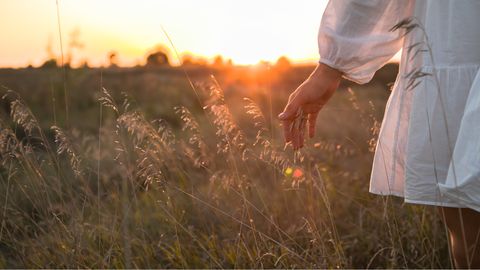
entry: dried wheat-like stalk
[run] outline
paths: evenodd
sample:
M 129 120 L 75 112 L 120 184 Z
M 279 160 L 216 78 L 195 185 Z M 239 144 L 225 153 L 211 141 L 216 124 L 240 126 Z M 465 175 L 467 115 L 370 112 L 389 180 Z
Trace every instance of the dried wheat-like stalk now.
M 204 90 L 209 91 L 210 99 L 204 109 L 208 110 L 213 117 L 213 123 L 216 129 L 216 134 L 219 139 L 217 146 L 217 153 L 226 153 L 232 150 L 239 151 L 242 155 L 242 159 L 246 159 L 247 148 L 246 147 L 245 137 L 242 131 L 235 122 L 233 117 L 227 105 L 225 104 L 223 92 L 216 82 L 215 82 L 206 86 Z
M 162 169 L 169 167 L 164 164 L 175 155 L 174 145 L 176 141 L 172 131 L 161 121 L 157 121 L 152 123 L 148 122 L 140 112 L 131 109 L 129 98 L 126 94 L 123 94 L 124 98 L 121 107 L 106 89 L 102 87 L 102 96 L 98 99 L 102 105 L 113 110 L 117 114 L 115 134 L 116 138 L 114 141 L 117 154 L 114 159 L 125 169 L 129 177 L 135 178 L 140 180 L 146 189 L 153 183 L 162 183 L 165 179 Z M 154 127 L 156 122 L 159 127 Z
M 147 188 L 152 183 L 164 181 L 164 176 L 162 170 L 169 158 L 174 156 L 175 149 L 173 148 L 174 140 L 172 132 L 164 126 L 162 125 L 156 130 L 151 123 L 147 122 L 139 112 L 134 111 L 122 114 L 117 120 L 120 128 L 124 128 L 133 138 L 133 151 L 136 153 L 135 168 L 134 176 L 142 180 L 145 187 Z
M 1 98 L 5 99 L 13 95 L 13 100 L 10 104 L 10 114 L 13 121 L 14 122 L 23 128 L 28 135 L 32 134 L 33 130 L 41 130 L 37 120 L 33 114 L 20 97 L 14 91 L 8 90 L 6 94 Z
M 0 160 L 2 167 L 6 167 L 9 161 L 13 159 L 18 159 L 22 153 L 19 153 L 19 149 L 20 144 L 16 136 L 13 131 L 8 127 L 4 125 L 3 121 L 0 121 Z
M 76 176 L 82 175 L 81 164 L 82 164 L 82 160 L 79 155 L 74 146 L 72 141 L 68 135 L 61 128 L 56 126 L 52 126 L 51 128 L 55 133 L 55 141 L 57 145 L 57 153 L 60 155 L 66 153 L 69 157 L 70 164 L 72 169 Z
M 251 116 L 253 121 L 254 125 L 257 129 L 256 141 L 254 142 L 254 146 L 261 145 L 261 151 L 259 157 L 261 160 L 271 164 L 277 168 L 282 172 L 288 167 L 290 167 L 290 160 L 286 157 L 284 152 L 280 152 L 275 149 L 270 140 L 269 131 L 267 127 L 265 118 L 261 110 L 257 104 L 252 100 L 248 98 L 243 99 L 248 103 L 244 106 L 247 114 Z
M 110 108 L 116 112 L 118 116 L 119 113 L 119 109 L 118 106 L 113 98 L 109 92 L 104 88 L 102 88 L 102 95 L 99 99 L 99 102 L 104 106 Z
M 185 145 L 184 148 L 185 153 L 193 162 L 195 167 L 205 167 L 209 164 L 207 153 L 208 153 L 207 146 L 204 139 L 201 134 L 200 127 L 198 123 L 192 114 L 187 108 L 181 106 L 175 108 L 175 112 L 180 116 L 180 118 L 183 122 L 182 131 L 189 131 L 189 138 L 188 143 L 191 147 Z

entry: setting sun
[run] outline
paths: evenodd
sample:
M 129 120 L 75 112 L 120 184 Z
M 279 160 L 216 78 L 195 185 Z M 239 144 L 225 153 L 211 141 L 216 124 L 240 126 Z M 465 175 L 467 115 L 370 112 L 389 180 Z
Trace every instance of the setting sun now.
M 166 30 L 180 54 L 188 52 L 196 56 L 212 59 L 216 54 L 231 59 L 237 64 L 254 64 L 262 60 L 273 61 L 284 54 L 295 62 L 315 62 L 318 58 L 316 38 L 319 24 L 326 1 L 244 1 L 239 2 L 214 0 L 202 1 L 187 0 L 171 1 L 125 1 L 109 0 L 103 1 L 87 0 L 83 1 L 59 0 L 58 4 L 64 51 L 66 55 L 72 40 L 72 33 L 77 32 L 76 39 L 81 46 L 74 48 L 72 63 L 76 65 L 86 61 L 93 66 L 105 65 L 109 52 L 117 52 L 120 65 L 129 66 L 142 63 L 148 50 L 159 44 L 170 45 L 161 28 Z M 60 53 L 57 18 L 57 8 L 55 0 L 43 0 L 35 1 L 23 0 L 5 1 L 1 2 L 0 17 L 0 32 L 2 36 L 0 66 L 7 67 L 12 66 L 41 65 L 48 57 L 47 46 L 57 57 Z M 172 57 L 172 62 L 178 65 L 178 60 Z

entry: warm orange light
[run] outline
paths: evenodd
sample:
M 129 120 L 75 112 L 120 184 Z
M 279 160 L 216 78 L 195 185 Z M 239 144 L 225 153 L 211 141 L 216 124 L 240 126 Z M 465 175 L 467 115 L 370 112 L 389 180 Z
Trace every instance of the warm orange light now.
M 255 64 L 262 60 L 275 61 L 280 55 L 285 55 L 294 61 L 314 61 L 318 60 L 316 38 L 317 30 L 326 1 L 301 0 L 297 1 L 252 0 L 238 1 L 210 0 L 201 1 L 191 0 L 161 0 L 157 1 L 143 0 L 132 1 L 122 0 L 84 0 L 80 1 L 68 0 L 59 0 L 64 54 L 69 53 L 70 33 L 76 29 L 80 31 L 79 40 L 84 46 L 74 51 L 74 61 L 78 63 L 85 60 L 94 65 L 105 65 L 108 60 L 107 56 L 110 52 L 116 51 L 120 65 L 133 65 L 144 60 L 147 51 L 160 43 L 170 46 L 167 39 L 161 30 L 162 26 L 167 30 L 179 52 L 189 51 L 195 55 L 210 59 L 220 54 L 238 64 Z M 30 63 L 37 65 L 45 61 L 48 55 L 46 48 L 49 43 L 53 53 L 58 56 L 60 51 L 55 0 L 2 0 L 0 4 L 0 35 L 2 36 L 0 66 L 24 66 Z M 178 65 L 178 60 L 174 58 L 172 62 Z

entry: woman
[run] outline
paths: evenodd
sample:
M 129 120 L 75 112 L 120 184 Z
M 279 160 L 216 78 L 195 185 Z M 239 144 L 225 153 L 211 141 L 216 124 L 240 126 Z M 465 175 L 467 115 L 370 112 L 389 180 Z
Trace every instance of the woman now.
M 382 195 L 394 195 L 404 197 L 406 202 L 437 206 L 448 229 L 452 253 L 457 268 L 480 267 L 480 44 L 480 1 L 428 0 L 400 0 L 396 1 L 374 0 L 336 0 L 329 2 L 323 15 L 318 37 L 320 62 L 311 75 L 291 94 L 287 105 L 279 117 L 284 127 L 285 138 L 296 149 L 303 147 L 303 130 L 308 129 L 309 136 L 313 137 L 315 130 L 315 121 L 320 110 L 331 97 L 337 88 L 342 77 L 361 84 L 369 81 L 377 70 L 381 67 L 402 48 L 399 74 L 388 101 L 378 141 L 371 175 L 370 192 Z

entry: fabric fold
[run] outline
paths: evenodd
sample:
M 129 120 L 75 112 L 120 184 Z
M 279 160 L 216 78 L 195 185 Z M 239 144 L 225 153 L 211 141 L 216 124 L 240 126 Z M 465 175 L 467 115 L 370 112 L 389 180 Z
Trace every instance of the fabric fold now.
M 471 208 L 480 211 L 480 71 L 478 71 L 469 93 L 463 116 L 461 122 L 451 161 L 448 170 L 447 178 L 444 184 L 440 183 L 439 187 L 442 194 L 452 200 L 458 201 L 464 207 Z
M 362 84 L 371 80 L 375 72 L 388 62 L 401 48 L 403 41 L 403 31 L 389 31 L 392 27 L 410 14 L 412 1 L 406 0 L 391 1 L 377 0 L 356 1 L 352 0 L 329 1 L 324 13 L 318 35 L 318 42 L 320 57 L 320 62 L 330 66 L 343 72 L 346 79 Z

